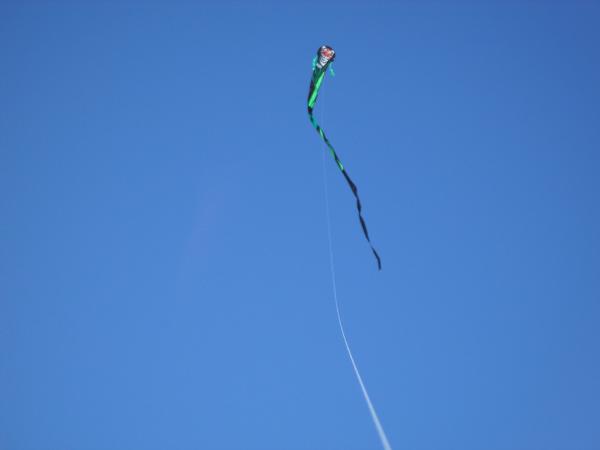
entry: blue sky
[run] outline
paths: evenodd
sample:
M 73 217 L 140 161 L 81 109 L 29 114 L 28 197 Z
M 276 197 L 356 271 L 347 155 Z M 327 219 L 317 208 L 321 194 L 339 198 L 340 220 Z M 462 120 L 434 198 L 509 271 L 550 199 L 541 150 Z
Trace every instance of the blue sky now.
M 331 160 L 327 161 L 338 291 L 350 344 L 394 449 L 592 450 L 600 443 L 600 273 L 600 63 L 598 57 L 600 6 L 591 2 L 211 2 L 107 2 L 5 2 L 0 7 L 0 396 L 0 448 L 8 450 L 255 449 L 378 449 L 379 443 L 343 347 L 336 320 L 329 275 L 321 145 L 306 116 L 305 103 L 314 51 L 325 42 L 336 49 L 336 78 L 327 77 L 315 111 L 361 192 L 370 233 L 384 263 L 379 274 L 357 221 L 352 195 Z

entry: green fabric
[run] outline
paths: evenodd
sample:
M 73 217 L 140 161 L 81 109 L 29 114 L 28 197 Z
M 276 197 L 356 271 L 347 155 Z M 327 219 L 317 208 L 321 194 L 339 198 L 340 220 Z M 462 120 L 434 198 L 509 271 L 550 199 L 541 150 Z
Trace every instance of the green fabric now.
M 311 96 L 308 101 L 308 107 L 313 108 L 315 103 L 322 83 L 325 75 L 325 71 L 317 69 L 316 68 L 313 76 L 314 84 L 314 89 Z

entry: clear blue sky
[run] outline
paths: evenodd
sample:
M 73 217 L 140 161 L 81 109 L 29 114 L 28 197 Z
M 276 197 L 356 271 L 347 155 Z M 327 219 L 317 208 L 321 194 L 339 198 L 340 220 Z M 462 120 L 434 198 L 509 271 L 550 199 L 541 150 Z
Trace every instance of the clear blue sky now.
M 378 273 L 357 221 L 353 198 L 331 159 L 327 159 L 339 295 L 351 345 L 391 443 L 398 450 L 593 450 L 600 446 L 600 58 L 600 4 L 592 2 L 289 2 L 285 5 L 266 2 L 128 2 L 13 2 L 0 5 L 0 446 L 3 450 L 376 449 L 380 446 L 339 336 L 331 293 L 322 174 L 322 147 L 306 116 L 306 98 L 313 54 L 324 42 L 337 49 L 336 78 L 326 78 L 316 112 L 361 192 L 371 236 L 382 257 L 383 271 Z

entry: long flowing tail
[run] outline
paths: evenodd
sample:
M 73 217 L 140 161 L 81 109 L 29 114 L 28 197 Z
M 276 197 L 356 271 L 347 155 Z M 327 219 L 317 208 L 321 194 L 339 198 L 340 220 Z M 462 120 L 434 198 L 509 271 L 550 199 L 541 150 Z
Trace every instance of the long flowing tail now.
M 332 245 L 332 239 L 328 189 L 325 163 L 325 159 L 323 155 L 323 175 L 325 195 L 327 223 L 328 238 L 330 267 L 332 282 L 333 294 L 339 326 L 346 350 L 352 365 L 356 377 L 360 386 L 364 399 L 367 404 L 372 420 L 377 432 L 384 450 L 392 450 L 391 446 L 368 394 L 366 387 L 363 381 L 351 351 L 344 329 L 341 317 L 337 293 L 334 261 Z
M 376 259 L 379 271 L 381 269 L 381 259 L 371 242 L 366 223 L 362 215 L 362 207 L 357 188 L 345 169 L 334 148 L 329 141 L 324 132 L 314 117 L 313 113 L 313 109 L 309 104 L 308 111 L 309 117 L 312 124 L 329 149 L 338 167 L 342 173 L 354 195 L 356 203 L 359 219 L 364 235 L 367 240 L 372 252 Z

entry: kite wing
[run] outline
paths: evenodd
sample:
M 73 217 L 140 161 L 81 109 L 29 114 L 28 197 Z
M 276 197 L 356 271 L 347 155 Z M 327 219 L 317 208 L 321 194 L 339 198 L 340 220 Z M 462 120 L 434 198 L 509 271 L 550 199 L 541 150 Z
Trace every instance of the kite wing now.
M 317 54 L 313 63 L 313 72 L 308 95 L 308 113 L 310 121 L 318 133 L 329 149 L 337 165 L 353 193 L 356 200 L 356 205 L 361 226 L 364 234 L 376 259 L 379 271 L 381 268 L 381 259 L 371 242 L 365 221 L 362 215 L 362 207 L 357 188 L 355 184 L 349 176 L 331 143 L 330 143 L 323 130 L 314 118 L 313 111 L 318 95 L 320 89 L 327 71 L 335 57 L 335 51 L 330 47 L 324 45 L 318 49 Z

